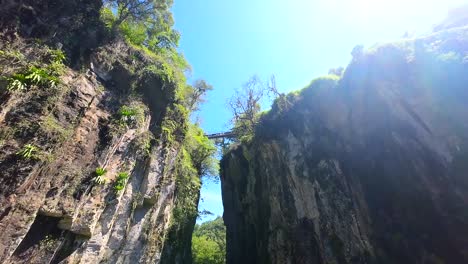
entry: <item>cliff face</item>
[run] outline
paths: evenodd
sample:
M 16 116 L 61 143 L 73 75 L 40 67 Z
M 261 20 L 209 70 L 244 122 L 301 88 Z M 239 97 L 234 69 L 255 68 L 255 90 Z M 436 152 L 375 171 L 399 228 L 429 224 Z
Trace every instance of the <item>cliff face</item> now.
M 1 10 L 0 24 L 3 31 L 0 38 L 0 188 L 0 263 L 191 263 L 190 240 L 196 217 L 200 184 L 198 166 L 184 147 L 188 125 L 188 113 L 177 94 L 180 87 L 162 71 L 168 68 L 163 62 L 119 40 L 103 42 L 99 39 L 99 27 L 92 23 L 99 20 L 100 1 L 81 1 L 76 9 L 73 1 L 30 1 L 12 2 L 7 1 Z M 76 68 L 70 68 L 60 63 L 65 55 L 68 62 L 73 62 Z M 68 23 L 78 26 L 65 32 L 63 26 Z M 55 49 L 54 45 L 65 48 L 67 55 Z M 9 21 L 10 16 L 16 20 Z
M 342 77 L 330 76 L 313 81 L 310 86 L 299 92 L 278 98 L 269 113 L 262 117 L 253 141 L 236 146 L 224 155 L 221 164 L 221 176 L 224 210 L 224 219 L 227 229 L 227 263 L 468 263 L 468 165 L 468 104 L 468 28 L 456 28 L 418 39 L 377 46 L 365 52 L 358 48 L 353 51 L 353 59 Z

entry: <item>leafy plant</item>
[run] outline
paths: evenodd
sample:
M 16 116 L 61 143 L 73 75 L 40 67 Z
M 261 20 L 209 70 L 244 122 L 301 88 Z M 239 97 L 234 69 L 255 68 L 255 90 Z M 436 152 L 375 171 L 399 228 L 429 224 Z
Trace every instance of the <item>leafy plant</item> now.
M 25 91 L 29 86 L 33 85 L 54 87 L 59 83 L 59 78 L 49 73 L 46 69 L 34 67 L 36 66 L 31 66 L 26 72 L 22 73 L 17 73 L 13 75 L 9 78 L 7 78 L 8 81 L 7 90 L 11 92 L 16 91 Z
M 6 79 L 8 80 L 8 84 L 6 89 L 11 92 L 18 91 L 22 91 L 26 90 L 26 80 L 24 75 L 22 74 L 15 74 L 11 77 Z
M 26 80 L 33 84 L 39 84 L 43 82 L 45 80 L 49 78 L 48 73 L 43 69 L 38 68 L 33 66 L 33 67 L 30 68 L 29 72 L 25 77 Z
M 126 184 L 129 177 L 129 174 L 125 172 L 120 172 L 117 177 L 115 182 L 114 189 L 117 193 L 124 189 Z
M 39 149 L 35 146 L 31 144 L 26 144 L 21 150 L 16 153 L 18 155 L 24 159 L 30 159 L 35 157 L 35 154 Z
M 217 177 L 219 170 L 219 162 L 214 156 L 216 153 L 216 148 L 213 142 L 207 138 L 204 134 L 202 129 L 195 125 L 190 124 L 187 133 L 186 137 L 185 146 L 190 155 L 193 165 L 201 176 L 206 176 Z
M 132 107 L 124 105 L 119 110 L 119 123 L 124 126 L 134 126 L 140 122 L 142 122 L 143 114 L 143 110 L 138 107 Z
M 126 40 L 135 45 L 143 45 L 147 37 L 147 33 L 145 25 L 141 23 L 137 23 L 125 22 L 121 24 L 120 29 Z
M 94 176 L 93 181 L 97 184 L 102 184 L 106 183 L 107 179 L 104 175 L 104 174 L 108 173 L 106 172 L 108 171 L 101 167 L 99 167 L 95 169 L 95 178 Z
M 3 60 L 7 60 L 10 62 L 17 62 L 17 64 L 22 65 L 22 70 L 4 79 L 8 80 L 7 89 L 9 92 L 20 91 L 24 91 L 33 85 L 44 87 L 54 87 L 60 82 L 58 77 L 62 74 L 64 66 L 63 63 L 66 57 L 62 50 L 47 49 L 45 57 L 41 57 L 36 61 L 31 62 L 26 60 L 23 54 L 17 51 L 7 51 L 0 53 L 0 58 L 3 57 Z
M 50 49 L 51 63 L 59 64 L 63 64 L 64 60 L 65 62 L 66 57 L 65 53 L 60 49 L 52 49 L 51 51 Z
M 112 11 L 111 8 L 105 7 L 103 7 L 100 11 L 100 18 L 108 30 L 111 30 L 114 24 L 116 19 L 115 16 Z
M 105 168 L 99 167 L 97 169 L 96 167 L 95 174 L 98 176 L 102 176 L 107 173 L 107 170 L 103 169 Z
M 97 184 L 105 184 L 107 180 L 108 179 L 103 176 L 95 176 L 93 179 L 93 181 Z
M 25 59 L 25 56 L 20 52 L 16 50 L 6 50 L 4 51 L 0 50 L 0 57 L 2 57 L 6 59 L 10 60 L 10 62 L 16 62 L 21 61 Z
M 174 21 L 170 10 L 173 0 L 104 0 L 104 7 L 105 10 L 101 11 L 101 19 L 108 28 L 115 33 L 118 29 L 126 38 L 129 42 L 139 45 L 143 45 L 153 50 L 161 48 L 167 48 L 171 49 L 178 45 L 180 34 L 172 28 Z
M 129 118 L 133 117 L 137 115 L 137 111 L 134 109 L 130 107 L 126 106 L 122 106 L 119 111 L 120 116 L 124 118 Z
M 49 54 L 50 58 L 49 59 L 50 63 L 46 68 L 48 75 L 52 77 L 56 78 L 63 73 L 64 69 L 64 62 L 66 59 L 65 53 L 61 50 L 59 49 L 55 49 L 57 50 L 51 49 L 53 50 L 49 50 Z M 58 79 L 57 78 L 57 82 L 56 85 L 58 83 Z
M 152 145 L 152 141 L 154 138 L 152 133 L 147 131 L 146 132 L 139 134 L 132 143 L 134 152 L 140 157 L 146 157 L 150 155 Z

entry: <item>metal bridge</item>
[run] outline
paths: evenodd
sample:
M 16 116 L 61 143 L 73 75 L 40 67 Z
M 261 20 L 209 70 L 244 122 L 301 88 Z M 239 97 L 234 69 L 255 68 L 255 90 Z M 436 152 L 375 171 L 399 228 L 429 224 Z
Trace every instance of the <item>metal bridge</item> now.
M 208 137 L 208 139 L 212 139 L 225 138 L 230 138 L 235 137 L 235 135 L 233 131 L 229 131 L 227 132 L 218 133 L 212 134 L 205 134 L 206 137 Z

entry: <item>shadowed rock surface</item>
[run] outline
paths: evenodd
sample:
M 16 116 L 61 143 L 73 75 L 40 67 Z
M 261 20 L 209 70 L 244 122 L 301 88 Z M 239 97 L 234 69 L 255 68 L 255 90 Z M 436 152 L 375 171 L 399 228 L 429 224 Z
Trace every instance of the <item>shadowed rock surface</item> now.
M 342 77 L 332 76 L 316 79 L 306 89 L 277 99 L 270 112 L 263 116 L 252 142 L 238 145 L 225 154 L 221 163 L 221 176 L 224 210 L 224 219 L 227 229 L 227 263 L 459 263 L 468 263 L 468 94 L 468 28 L 462 26 L 416 39 L 377 46 L 363 52 L 355 49 L 352 60 Z

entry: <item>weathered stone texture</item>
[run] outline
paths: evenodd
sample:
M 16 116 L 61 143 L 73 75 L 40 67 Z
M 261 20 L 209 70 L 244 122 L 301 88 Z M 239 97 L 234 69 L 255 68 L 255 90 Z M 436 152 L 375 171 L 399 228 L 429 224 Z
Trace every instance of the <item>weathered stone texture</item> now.
M 325 78 L 314 81 L 310 86 L 294 96 L 287 96 L 285 101 L 278 101 L 270 113 L 263 117 L 253 142 L 235 147 L 222 158 L 222 184 L 225 222 L 227 229 L 227 263 L 464 263 L 468 263 L 468 123 L 468 28 L 456 28 L 417 39 L 381 45 L 355 56 L 341 79 Z

